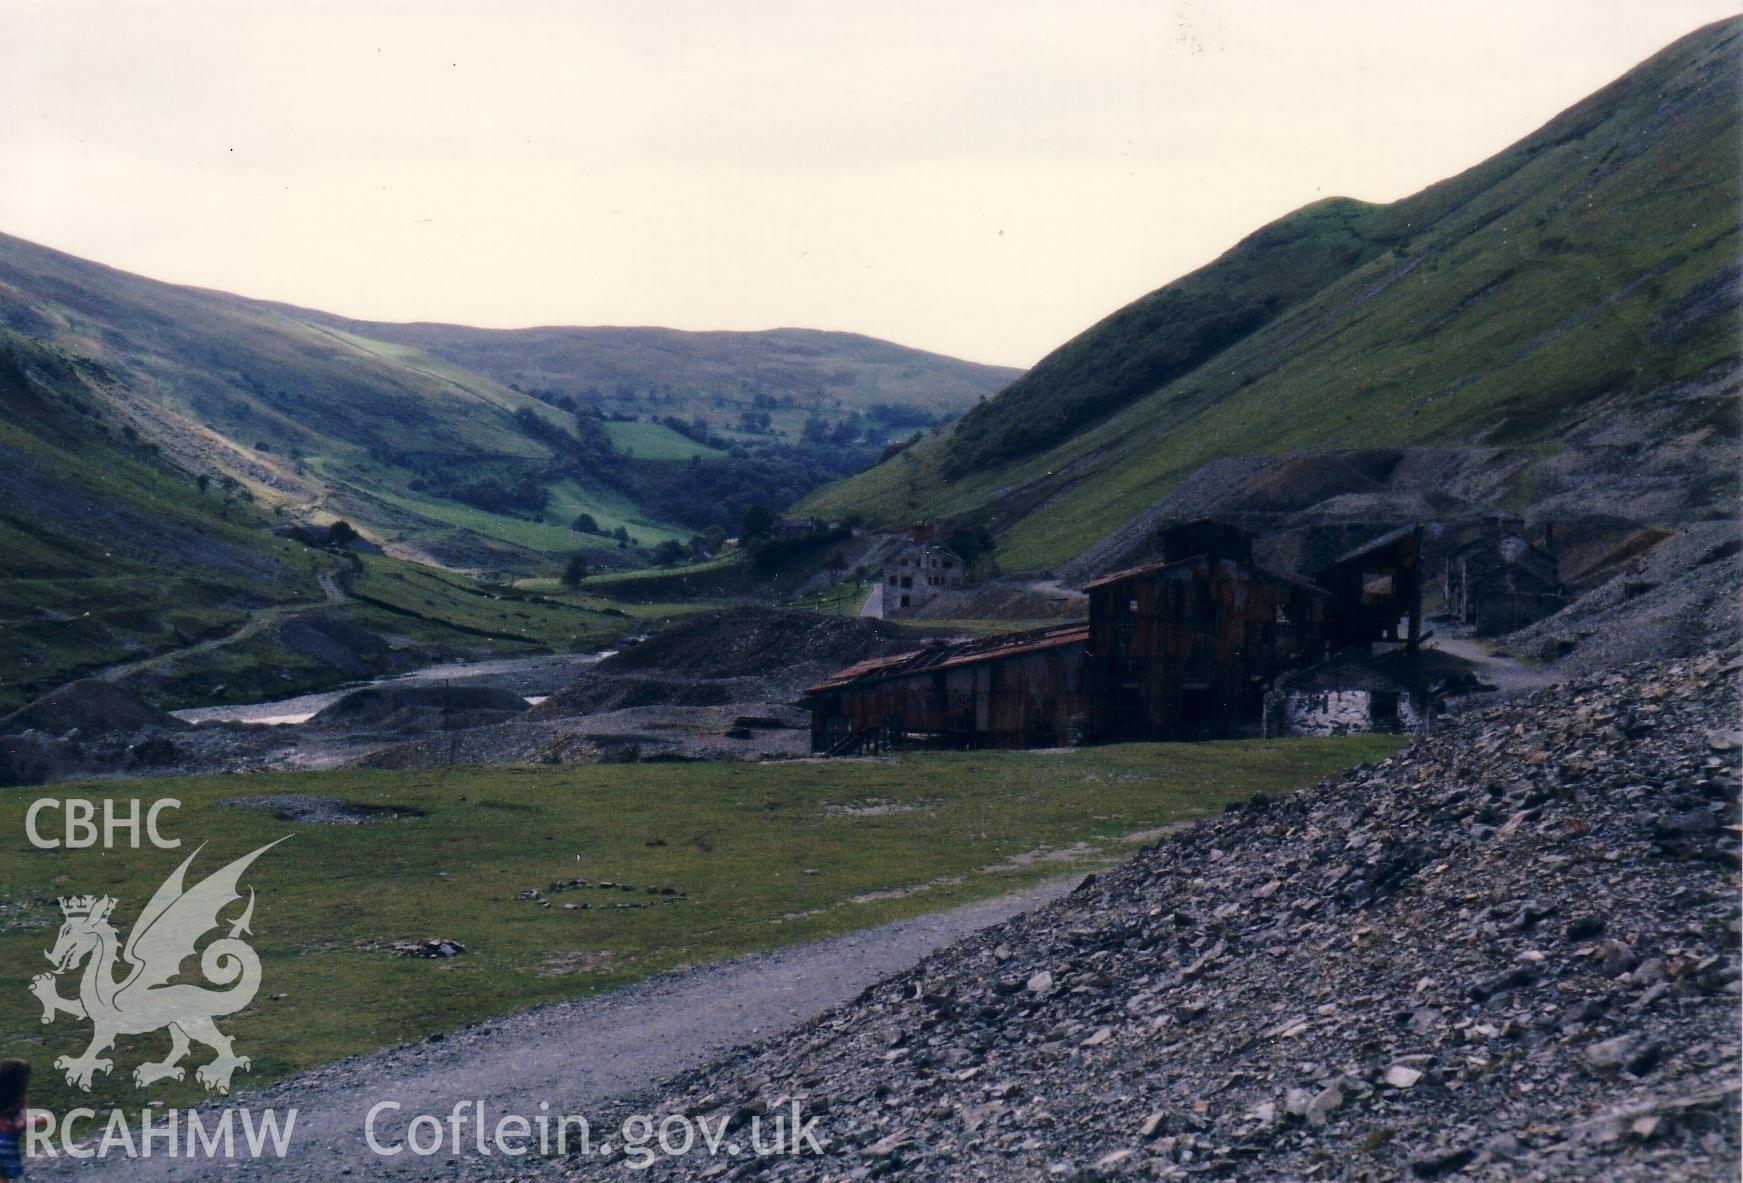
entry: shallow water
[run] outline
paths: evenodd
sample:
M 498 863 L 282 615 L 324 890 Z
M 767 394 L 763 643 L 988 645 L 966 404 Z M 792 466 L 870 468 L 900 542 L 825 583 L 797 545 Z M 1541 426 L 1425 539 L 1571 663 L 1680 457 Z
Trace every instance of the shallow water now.
M 507 677 L 525 679 L 544 692 L 525 695 L 530 705 L 542 702 L 549 692 L 567 683 L 577 666 L 592 664 L 616 652 L 608 649 L 593 653 L 548 655 L 530 657 L 441 663 L 402 674 L 356 683 L 334 690 L 259 703 L 187 708 L 170 712 L 177 717 L 191 723 L 228 721 L 268 725 L 299 725 L 349 693 L 369 687 L 422 685 L 438 682 L 467 682 Z

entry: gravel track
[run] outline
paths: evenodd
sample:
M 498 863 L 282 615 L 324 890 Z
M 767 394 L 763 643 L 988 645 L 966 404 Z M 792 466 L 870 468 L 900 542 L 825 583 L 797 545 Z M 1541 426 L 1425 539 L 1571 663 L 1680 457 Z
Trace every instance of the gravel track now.
M 795 947 L 671 973 L 606 994 L 553 1005 L 471 1027 L 439 1038 L 340 1061 L 256 1091 L 243 1091 L 207 1108 L 297 1109 L 294 1135 L 287 1158 L 221 1163 L 152 1158 L 121 1163 L 125 1179 L 142 1181 L 248 1177 L 300 1180 L 351 1178 L 488 1178 L 512 1165 L 502 1157 L 380 1157 L 364 1141 L 365 1115 L 379 1101 L 398 1101 L 404 1121 L 418 1114 L 447 1115 L 458 1101 L 482 1101 L 492 1122 L 504 1114 L 536 1115 L 543 1100 L 553 1113 L 596 1115 L 606 1101 L 629 1097 L 676 1073 L 704 1064 L 748 1043 L 770 1040 L 964 936 L 1066 894 L 1081 875 L 998 898 Z M 61 1161 L 31 1163 L 30 1179 L 94 1178 L 106 1173 L 100 1161 Z M 403 1125 L 380 1119 L 375 1126 L 381 1143 L 393 1146 L 403 1135 Z M 106 1172 L 113 1178 L 118 1164 L 110 1158 Z

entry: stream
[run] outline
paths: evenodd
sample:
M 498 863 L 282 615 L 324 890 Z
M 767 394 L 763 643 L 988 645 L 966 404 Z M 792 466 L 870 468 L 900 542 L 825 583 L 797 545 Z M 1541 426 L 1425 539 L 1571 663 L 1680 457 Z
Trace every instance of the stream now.
M 226 721 L 270 725 L 300 725 L 320 711 L 357 690 L 375 687 L 429 685 L 433 684 L 484 685 L 513 690 L 534 704 L 573 681 L 584 669 L 616 651 L 608 649 L 586 654 L 562 654 L 515 658 L 442 663 L 399 674 L 351 684 L 329 691 L 305 694 L 268 702 L 188 708 L 170 712 L 177 717 L 191 723 Z

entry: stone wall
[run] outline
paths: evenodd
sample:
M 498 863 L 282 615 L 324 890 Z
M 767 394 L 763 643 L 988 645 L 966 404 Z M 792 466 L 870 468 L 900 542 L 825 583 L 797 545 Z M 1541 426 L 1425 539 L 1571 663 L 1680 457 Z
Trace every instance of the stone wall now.
M 1331 736 L 1375 731 L 1412 732 L 1420 729 L 1421 715 L 1409 694 L 1396 693 L 1396 713 L 1382 718 L 1376 727 L 1373 713 L 1375 692 L 1364 690 L 1335 690 L 1331 691 L 1291 691 L 1282 695 L 1282 726 L 1283 734 L 1305 736 Z

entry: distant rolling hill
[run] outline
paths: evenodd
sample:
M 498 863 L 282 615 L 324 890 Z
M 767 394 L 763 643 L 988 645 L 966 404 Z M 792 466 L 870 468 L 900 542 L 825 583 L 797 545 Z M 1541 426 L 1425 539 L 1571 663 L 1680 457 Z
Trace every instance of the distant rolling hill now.
M 342 328 L 357 335 L 412 347 L 510 386 L 556 392 L 632 411 L 642 406 L 687 418 L 699 414 L 720 430 L 730 430 L 739 412 L 763 402 L 792 400 L 797 411 L 838 416 L 886 403 L 948 419 L 1019 377 L 1021 370 L 968 362 L 850 333 L 787 328 L 756 332 L 684 331 L 653 327 L 546 327 L 500 330 L 431 323 L 398 324 L 350 320 L 292 310 L 292 315 Z
M 727 526 L 752 499 L 781 509 L 817 483 L 871 461 L 888 442 L 952 415 L 1012 375 L 863 338 L 828 333 L 686 334 L 647 330 L 534 330 L 553 342 L 532 371 L 502 370 L 522 391 L 449 359 L 470 350 L 486 369 L 514 356 L 517 333 L 351 324 L 319 313 L 154 281 L 0 234 L 0 713 L 82 674 L 116 676 L 166 704 L 266 698 L 467 652 L 589 648 L 636 626 L 624 610 L 581 595 L 522 595 L 508 585 L 515 576 L 554 576 L 570 552 L 589 551 L 600 567 L 641 562 L 653 544 Z M 319 528 L 343 519 L 386 554 L 322 547 Z M 714 401 L 754 416 L 743 431 L 714 427 Z
M 1682 39 L 1524 140 L 1466 172 L 1389 206 L 1332 198 L 1296 212 L 1246 238 L 1213 263 L 1138 300 L 1059 348 L 1001 394 L 900 456 L 812 495 L 807 508 L 826 514 L 857 508 L 890 527 L 921 516 L 991 528 L 1005 570 L 1068 569 L 1071 560 L 1173 508 L 1219 508 L 1234 499 L 1271 511 L 1334 503 L 1344 513 L 1521 511 L 1548 518 L 1581 513 L 1670 522 L 1736 515 L 1739 294 L 1739 22 L 1728 20 Z M 1310 461 L 1284 472 L 1271 464 L 1265 490 L 1248 458 L 1298 455 Z M 1361 452 L 1358 463 L 1332 468 L 1310 460 L 1332 450 Z
M 817 483 L 870 462 L 891 440 L 949 418 L 1015 374 L 846 334 L 783 330 L 767 333 L 683 333 L 654 329 L 474 330 L 451 326 L 369 324 L 213 291 L 164 284 L 0 234 L 0 327 L 101 366 L 115 381 L 100 397 L 124 404 L 133 428 L 190 471 L 232 478 L 263 504 L 299 516 L 347 519 L 399 552 L 468 567 L 531 572 L 566 550 L 591 544 L 569 528 L 585 512 L 607 533 L 621 527 L 642 546 L 735 524 L 737 512 L 754 499 L 781 508 Z M 673 467 L 693 458 L 701 465 L 677 482 Z

